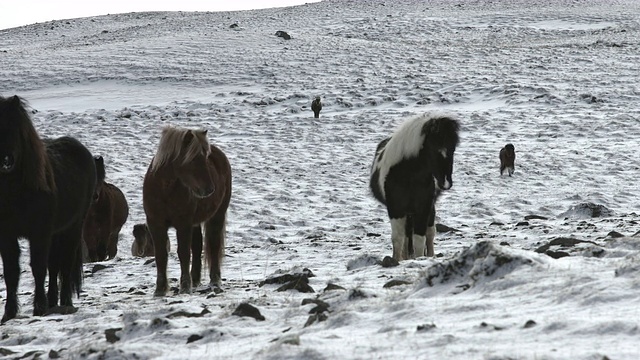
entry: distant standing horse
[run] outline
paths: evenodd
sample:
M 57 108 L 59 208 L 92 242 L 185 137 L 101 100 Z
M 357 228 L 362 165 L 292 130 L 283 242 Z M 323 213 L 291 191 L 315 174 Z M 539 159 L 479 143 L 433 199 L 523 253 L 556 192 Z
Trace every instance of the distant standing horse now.
M 433 241 L 435 236 L 435 204 L 441 192 L 450 189 L 452 184 L 453 156 L 458 143 L 459 122 L 451 117 L 433 114 L 425 114 L 406 121 L 389 137 L 378 144 L 371 172 L 370 187 L 375 198 L 387 207 L 392 229 L 393 259 L 402 260 L 425 255 L 430 256 L 434 255 Z
M 499 155 L 500 159 L 500 174 L 502 175 L 505 169 L 507 170 L 509 177 L 514 173 L 515 161 L 515 150 L 514 145 L 509 143 L 503 147 L 500 151 Z
M 201 255 L 203 244 L 202 238 L 198 239 L 201 224 L 204 224 L 204 238 L 205 250 L 210 272 L 210 286 L 218 288 L 221 284 L 221 262 L 224 255 L 224 246 L 226 227 L 226 214 L 231 195 L 231 169 L 227 158 L 221 150 L 207 141 L 207 130 L 192 130 L 180 128 L 168 127 L 163 129 L 158 149 L 147 171 L 143 186 L 143 203 L 149 232 L 154 243 L 157 274 L 155 296 L 164 296 L 168 290 L 167 273 L 167 254 L 168 230 L 171 226 L 176 229 L 179 259 L 181 268 L 180 293 L 190 293 L 192 285 L 197 287 L 201 278 Z M 189 274 L 190 252 L 193 259 L 193 265 Z
M 120 230 L 128 218 L 129 208 L 125 197 L 121 190 L 116 186 L 105 181 L 105 171 L 104 160 L 102 156 L 96 156 L 95 163 L 98 177 L 96 189 L 94 197 L 94 201 L 89 209 L 83 228 L 83 238 L 88 250 L 88 261 L 92 262 L 101 261 L 108 259 L 112 259 L 116 256 Z
M 37 316 L 44 315 L 49 307 L 56 307 L 60 296 L 60 305 L 72 307 L 72 292 L 79 294 L 82 281 L 82 251 L 81 246 L 82 226 L 96 186 L 96 171 L 93 156 L 80 142 L 71 137 L 43 140 L 38 135 L 22 100 L 17 95 L 9 98 L 0 97 L 0 253 L 2 257 L 7 294 L 3 322 L 16 317 L 18 309 L 17 289 L 20 275 L 18 238 L 28 238 L 30 246 L 30 263 L 35 281 L 34 306 L 33 314 Z M 49 273 L 49 286 L 46 298 L 44 287 L 48 267 Z M 58 274 L 60 278 L 60 288 L 58 292 Z

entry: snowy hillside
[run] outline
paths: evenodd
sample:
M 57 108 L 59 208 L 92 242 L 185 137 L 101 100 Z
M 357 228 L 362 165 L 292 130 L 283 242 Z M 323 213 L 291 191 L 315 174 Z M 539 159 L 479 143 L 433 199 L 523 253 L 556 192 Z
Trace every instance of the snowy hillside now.
M 123 189 L 131 210 L 114 260 L 85 264 L 84 287 L 75 314 L 32 317 L 33 279 L 29 266 L 28 241 L 21 241 L 20 316 L 0 326 L 0 355 L 12 359 L 393 359 L 637 359 L 640 355 L 640 236 L 640 200 L 638 149 L 640 132 L 640 3 L 633 0 L 489 1 L 365 1 L 332 0 L 289 8 L 217 13 L 136 13 L 48 22 L 0 31 L 0 96 L 22 95 L 34 109 L 33 122 L 42 137 L 73 135 L 105 160 L 108 181 Z M 233 193 L 228 222 L 222 293 L 217 294 L 202 286 L 189 295 L 171 293 L 163 298 L 154 298 L 156 271 L 152 258 L 132 257 L 133 225 L 146 221 L 142 205 L 142 180 L 157 146 L 163 125 L 208 129 L 209 140 L 226 152 L 233 170 Z M 369 172 L 376 145 L 408 117 L 435 109 L 455 114 L 462 124 L 461 141 L 455 155 L 453 186 L 437 202 L 438 223 L 454 230 L 436 234 L 435 257 L 404 261 L 392 268 L 380 264 L 391 253 L 390 227 L 385 208 L 375 201 L 368 190 Z M 517 154 L 514 177 L 500 176 L 498 152 L 507 143 L 513 143 Z M 291 273 L 315 291 L 277 290 L 284 284 L 272 278 Z M 179 270 L 174 232 L 170 234 L 169 278 L 177 291 Z M 264 320 L 238 315 L 237 308 L 246 302 L 259 310 Z M 309 104 L 320 95 L 325 106 L 316 120 Z M 3 305 L 7 291 L 1 279 L 0 298 Z M 288 32 L 290 40 L 275 36 L 276 31 Z M 604 216 L 592 217 L 594 208 Z

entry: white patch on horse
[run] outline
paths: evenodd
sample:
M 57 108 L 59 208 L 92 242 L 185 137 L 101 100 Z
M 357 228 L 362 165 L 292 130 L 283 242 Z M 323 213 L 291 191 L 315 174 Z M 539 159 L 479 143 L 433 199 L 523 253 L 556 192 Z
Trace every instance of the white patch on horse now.
M 390 219 L 391 226 L 392 232 L 393 258 L 396 260 L 400 261 L 404 259 L 406 254 L 406 242 L 408 242 L 406 238 L 405 230 L 406 222 L 406 217 L 395 219 Z
M 436 234 L 436 230 L 435 223 L 434 225 L 427 228 L 426 235 L 426 256 L 433 257 L 434 255 L 434 239 Z
M 443 148 L 439 150 L 440 153 L 444 159 L 447 159 L 448 155 L 447 157 L 447 149 L 445 148 Z
M 431 119 L 441 115 L 437 113 L 429 112 L 410 119 L 401 124 L 394 132 L 384 148 L 384 154 L 381 161 L 377 153 L 373 171 L 378 168 L 379 172 L 378 182 L 381 191 L 382 197 L 386 199 L 385 188 L 385 181 L 391 167 L 399 163 L 403 160 L 417 157 L 424 144 L 424 135 L 422 132 L 423 126 Z
M 424 256 L 425 251 L 426 237 L 421 235 L 413 234 L 412 238 L 413 244 L 413 250 L 414 258 Z

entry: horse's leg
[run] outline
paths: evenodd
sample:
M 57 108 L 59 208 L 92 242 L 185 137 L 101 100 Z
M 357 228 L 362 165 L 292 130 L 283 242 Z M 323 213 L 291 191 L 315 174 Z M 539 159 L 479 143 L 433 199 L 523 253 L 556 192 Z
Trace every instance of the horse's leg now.
M 192 240 L 192 232 L 193 228 L 190 224 L 186 225 L 176 226 L 176 231 L 178 247 L 177 251 L 180 263 L 181 272 L 180 281 L 180 293 L 191 293 L 192 281 L 190 271 L 191 244 Z
M 414 215 L 413 220 L 414 220 L 413 227 L 412 237 L 413 251 L 413 258 L 424 256 L 426 242 L 426 238 L 425 234 L 427 229 L 427 215 L 423 212 L 419 212 Z
M 168 256 L 167 245 L 168 241 L 167 226 L 153 224 L 148 222 L 148 228 L 151 239 L 154 245 L 157 274 L 156 288 L 154 296 L 165 296 L 169 288 L 167 277 L 167 266 Z
M 18 308 L 18 302 L 17 291 L 20 273 L 19 262 L 20 250 L 17 238 L 8 238 L 4 237 L 0 239 L 0 254 L 2 258 L 7 298 L 6 296 L 5 311 L 1 321 L 3 323 L 17 316 Z
M 48 306 L 49 308 L 56 307 L 58 304 L 59 297 L 58 280 L 58 276 L 60 272 L 60 266 L 62 254 L 62 250 L 60 242 L 59 236 L 54 236 L 52 240 L 52 245 L 49 252 L 48 259 L 49 259 L 48 266 L 49 276 L 48 293 L 47 291 Z
M 41 316 L 45 314 L 48 308 L 47 303 L 47 297 L 45 294 L 45 288 L 44 284 L 47 273 L 47 269 L 49 260 L 49 253 L 51 241 L 50 237 L 46 236 L 33 236 L 30 240 L 30 264 L 34 278 L 35 285 L 34 302 L 34 307 L 33 312 L 34 316 Z
M 207 259 L 209 265 L 210 287 L 221 287 L 221 264 L 224 257 L 224 251 L 226 231 L 226 209 L 220 214 L 216 214 L 213 218 L 206 222 L 205 229 L 205 248 Z
M 434 240 L 436 233 L 435 220 L 435 216 L 436 212 L 435 209 L 435 205 L 436 204 L 432 205 L 427 217 L 426 241 L 426 256 L 430 257 L 434 257 Z
M 406 258 L 407 252 L 405 248 L 405 243 L 408 241 L 406 235 L 406 216 L 398 218 L 390 218 L 392 234 L 391 235 L 392 239 L 393 251 L 393 258 L 398 261 L 404 260 Z
M 195 288 L 201 283 L 202 262 L 203 238 L 202 236 L 201 225 L 195 225 L 192 230 L 192 240 L 191 244 L 192 262 L 191 271 L 192 283 Z
M 82 221 L 79 221 L 68 228 L 58 235 L 60 241 L 59 244 L 62 250 L 61 256 L 60 269 L 61 278 L 60 285 L 60 306 L 73 307 L 72 297 L 74 289 L 79 294 L 82 280 L 81 242 L 82 236 Z
M 119 233 L 121 229 L 122 228 L 117 228 L 119 229 L 115 229 L 110 235 L 109 238 L 107 256 L 108 254 L 108 259 L 114 259 L 117 253 L 117 249 L 119 238 Z

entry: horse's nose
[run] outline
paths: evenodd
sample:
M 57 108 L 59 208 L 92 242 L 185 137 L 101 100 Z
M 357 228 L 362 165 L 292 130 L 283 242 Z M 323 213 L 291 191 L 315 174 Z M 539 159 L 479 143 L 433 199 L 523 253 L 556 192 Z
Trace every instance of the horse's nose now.
M 209 187 L 208 187 L 203 190 L 202 190 L 201 194 L 203 197 L 207 197 L 213 194 L 215 189 L 213 188 L 215 187 L 211 186 Z

